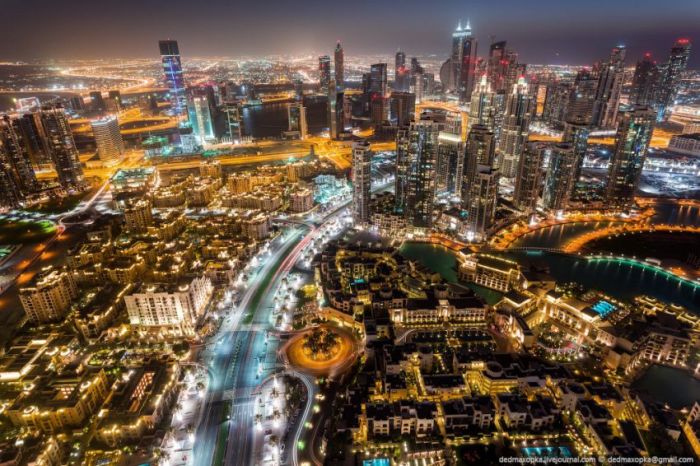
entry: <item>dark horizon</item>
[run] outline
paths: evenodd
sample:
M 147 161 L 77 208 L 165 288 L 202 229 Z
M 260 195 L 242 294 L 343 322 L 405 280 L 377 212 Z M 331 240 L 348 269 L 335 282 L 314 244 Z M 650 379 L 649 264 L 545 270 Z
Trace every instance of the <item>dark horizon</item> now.
M 471 21 L 472 29 L 479 42 L 479 55 L 484 56 L 491 38 L 507 41 L 510 48 L 518 52 L 522 63 L 585 65 L 606 57 L 610 48 L 621 43 L 628 47 L 627 64 L 633 64 L 645 51 L 651 51 L 659 62 L 664 62 L 675 39 L 685 36 L 695 42 L 700 41 L 700 12 L 696 0 L 675 0 L 667 2 L 661 7 L 654 1 L 621 0 L 613 3 L 602 0 L 591 0 L 581 4 L 565 5 L 555 0 L 541 0 L 537 3 L 508 0 L 496 3 L 479 0 L 465 4 L 456 0 L 444 0 L 426 13 L 426 2 L 407 0 L 400 4 L 384 1 L 339 5 L 313 0 L 296 5 L 279 0 L 235 6 L 223 0 L 211 0 L 204 5 L 176 0 L 151 0 L 147 6 L 136 0 L 107 0 L 95 8 L 94 2 L 67 0 L 58 8 L 48 0 L 37 0 L 31 3 L 10 0 L 3 6 L 5 17 L 11 18 L 0 34 L 0 60 L 19 60 L 126 58 L 158 58 L 157 40 L 167 38 L 178 39 L 183 57 L 233 57 L 330 53 L 336 41 L 341 40 L 348 56 L 391 53 L 400 47 L 407 55 L 448 54 L 451 34 L 460 19 Z M 700 53 L 692 52 L 689 68 L 700 68 Z

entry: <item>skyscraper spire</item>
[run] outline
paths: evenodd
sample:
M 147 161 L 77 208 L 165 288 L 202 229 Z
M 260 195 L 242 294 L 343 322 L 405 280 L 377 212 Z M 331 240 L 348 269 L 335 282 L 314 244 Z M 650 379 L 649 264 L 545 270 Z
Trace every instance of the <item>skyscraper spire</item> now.
M 461 31 L 462 31 L 461 23 L 461 19 L 459 20 L 458 21 L 458 25 L 456 31 L 460 32 Z
M 467 31 L 471 31 L 470 21 L 468 18 L 466 25 L 464 29 Z

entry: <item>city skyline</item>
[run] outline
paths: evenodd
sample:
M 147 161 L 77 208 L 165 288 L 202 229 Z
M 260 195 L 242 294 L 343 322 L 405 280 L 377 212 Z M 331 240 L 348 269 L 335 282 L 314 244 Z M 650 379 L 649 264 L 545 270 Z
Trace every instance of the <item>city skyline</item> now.
M 250 5 L 235 8 L 220 1 L 210 2 L 205 6 L 176 1 L 167 3 L 158 1 L 143 5 L 128 1 L 103 3 L 99 12 L 86 14 L 81 28 L 74 27 L 70 20 L 73 11 L 92 7 L 86 1 L 70 0 L 72 7 L 59 11 L 41 7 L 45 0 L 41 0 L 28 8 L 15 1 L 4 6 L 7 16 L 15 18 L 0 34 L 0 60 L 15 60 L 101 58 L 145 58 L 157 55 L 151 45 L 155 40 L 173 38 L 180 42 L 182 54 L 190 57 L 294 55 L 330 52 L 338 39 L 342 42 L 348 56 L 390 52 L 399 48 L 411 55 L 448 53 L 450 44 L 444 37 L 460 21 L 470 21 L 482 55 L 492 39 L 505 40 L 517 47 L 522 60 L 528 63 L 547 64 L 588 64 L 599 58 L 600 51 L 619 44 L 627 45 L 628 57 L 637 57 L 648 51 L 657 57 L 665 51 L 665 45 L 680 37 L 696 38 L 700 36 L 700 12 L 692 0 L 665 2 L 663 10 L 654 2 L 617 1 L 613 5 L 597 0 L 578 5 L 565 5 L 549 0 L 537 2 L 537 7 L 522 2 L 508 1 L 494 8 L 486 2 L 479 1 L 464 5 L 448 0 L 425 18 L 423 5 L 416 1 L 403 2 L 399 8 L 388 2 L 351 6 L 368 29 L 357 35 L 356 26 L 341 9 L 345 6 L 328 5 L 322 8 L 320 2 L 306 2 L 292 11 L 281 3 L 268 6 Z M 255 30 L 267 28 L 276 29 L 276 34 L 254 36 Z M 691 57 L 689 68 L 700 67 L 700 56 Z M 32 24 L 39 33 L 26 34 L 26 24 Z M 246 18 L 233 27 L 230 21 L 237 17 Z M 284 41 L 277 40 L 278 34 L 285 37 Z M 23 41 L 9 40 L 21 36 Z

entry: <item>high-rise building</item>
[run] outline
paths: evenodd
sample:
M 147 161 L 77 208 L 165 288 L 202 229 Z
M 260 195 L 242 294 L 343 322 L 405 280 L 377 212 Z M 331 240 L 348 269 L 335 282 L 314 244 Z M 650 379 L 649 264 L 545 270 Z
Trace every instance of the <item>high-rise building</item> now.
M 527 144 L 518 164 L 518 169 L 516 175 L 513 202 L 517 208 L 528 213 L 533 212 L 536 208 L 540 190 L 542 170 L 544 156 L 545 144 L 533 142 Z
M 226 116 L 227 134 L 233 144 L 242 142 L 242 123 L 241 108 L 238 102 L 232 101 L 224 102 L 223 110 Z
M 585 68 L 578 72 L 569 96 L 567 107 L 567 114 L 565 118 L 566 121 L 587 124 L 591 124 L 593 117 L 593 112 L 595 104 L 595 99 L 598 80 L 595 74 Z
M 470 187 L 467 205 L 467 211 L 469 227 L 470 232 L 477 238 L 483 238 L 488 230 L 493 225 L 496 210 L 499 179 L 499 170 L 488 165 L 477 165 Z
M 106 110 L 106 104 L 103 98 L 101 91 L 91 91 L 89 94 L 91 101 L 91 107 L 93 111 L 101 113 Z
M 466 141 L 463 159 L 462 176 L 460 184 L 462 205 L 465 210 L 469 211 L 469 198 L 471 194 L 472 185 L 479 165 L 488 166 L 493 166 L 495 161 L 496 145 L 495 135 L 491 128 L 485 125 L 475 124 L 471 126 Z
M 489 54 L 487 64 L 487 72 L 486 74 L 490 87 L 495 90 L 505 89 L 505 80 L 508 61 L 506 59 L 506 41 L 499 41 L 491 44 L 489 48 Z
M 659 69 L 650 52 L 644 54 L 643 59 L 637 62 L 633 76 L 629 99 L 629 104 L 633 105 L 650 106 L 654 107 L 656 104 L 656 93 L 658 89 L 660 76 Z
M 62 107 L 58 106 L 49 106 L 43 108 L 41 112 L 41 118 L 42 126 L 45 132 L 48 148 L 56 171 L 58 176 L 59 183 L 65 188 L 81 187 L 84 183 L 84 176 L 77 149 L 68 120 Z
M 24 114 L 19 120 L 26 149 L 32 164 L 35 169 L 51 168 L 52 162 L 46 134 L 42 124 L 40 111 Z
M 573 184 L 572 189 L 578 181 L 580 177 L 582 167 L 586 154 L 588 146 L 588 140 L 590 133 L 590 127 L 585 124 L 574 122 L 566 122 L 562 142 L 572 144 L 575 156 L 574 163 Z
M 665 66 L 661 84 L 659 88 L 658 101 L 661 116 L 666 115 L 675 101 L 677 96 L 682 75 L 686 69 L 690 54 L 691 46 L 690 40 L 686 38 L 677 39 L 671 50 L 668 63 Z
M 110 166 L 115 164 L 122 160 L 125 151 L 122 136 L 120 132 L 118 121 L 116 117 L 109 117 L 96 120 L 91 122 L 92 129 L 95 139 L 98 157 L 103 164 Z
M 621 45 L 612 49 L 609 59 L 603 63 L 599 71 L 592 121 L 593 126 L 604 128 L 614 128 L 616 125 L 616 121 L 624 77 L 624 63 L 626 51 L 625 47 Z
M 493 129 L 495 124 L 495 95 L 492 91 L 486 75 L 482 75 L 480 82 L 476 85 L 472 94 L 470 103 L 469 120 L 470 125 L 477 124 L 486 126 Z
M 406 54 L 400 50 L 396 52 L 395 58 L 394 79 L 393 90 L 399 92 L 408 92 L 410 85 L 410 72 L 406 65 Z
M 175 115 L 184 115 L 187 111 L 187 102 L 186 89 L 178 43 L 174 40 L 160 40 L 159 47 L 164 75 L 164 81 L 170 96 L 172 110 Z
M 300 140 L 306 139 L 308 131 L 306 112 L 306 108 L 300 103 L 291 103 L 288 108 L 288 130 L 291 132 L 298 132 Z
M 370 71 L 369 92 L 372 94 L 378 94 L 383 96 L 387 95 L 387 63 L 375 63 L 370 66 Z
M 398 127 L 407 126 L 414 119 L 415 111 L 415 96 L 413 93 L 393 91 L 390 98 L 391 104 L 391 122 Z
M 648 107 L 631 107 L 620 111 L 615 147 L 609 170 L 606 194 L 608 202 L 614 205 L 627 207 L 632 204 L 641 174 L 649 143 L 651 138 L 656 117 L 655 112 Z
M 214 118 L 212 110 L 215 106 L 208 91 L 203 88 L 198 88 L 192 90 L 187 100 L 187 104 L 189 116 L 189 120 L 193 130 L 193 134 L 198 138 L 200 144 L 216 141 L 216 137 L 214 129 Z
M 576 156 L 573 144 L 563 143 L 556 144 L 551 148 L 548 167 L 543 189 L 543 204 L 545 208 L 553 211 L 564 210 L 567 206 L 574 187 L 574 177 L 576 160 Z
M 343 110 L 344 94 L 343 92 L 337 92 L 335 86 L 335 82 L 331 81 L 329 85 L 327 111 L 328 116 L 329 134 L 331 139 L 338 139 L 341 132 L 344 132 L 344 114 Z
M 463 29 L 460 23 L 452 35 L 452 53 L 450 58 L 454 85 L 461 102 L 467 102 L 471 95 L 475 83 L 475 79 L 477 58 L 477 43 L 476 38 L 472 36 L 472 31 L 468 21 L 466 25 Z
M 318 57 L 319 67 L 319 80 L 320 92 L 324 94 L 328 94 L 331 77 L 331 61 L 329 55 L 324 55 Z
M 461 135 L 461 119 L 460 114 L 456 113 L 451 116 L 449 114 L 444 128 L 439 132 L 438 139 L 438 154 L 436 170 L 436 189 L 437 191 L 459 196 L 462 177 L 464 153 L 464 146 Z
M 344 88 L 345 79 L 344 68 L 344 51 L 339 40 L 334 51 L 335 71 L 335 75 L 336 89 L 341 92 Z
M 569 99 L 573 88 L 573 84 L 566 81 L 556 81 L 548 84 L 547 83 L 545 100 L 542 115 L 542 119 L 552 126 L 559 128 L 563 126 L 567 116 Z
M 436 186 L 435 172 L 437 160 L 439 127 L 438 123 L 429 119 L 422 119 L 412 122 L 409 127 L 400 129 L 397 135 L 397 166 L 395 195 L 397 211 L 403 214 L 410 226 L 420 229 L 431 228 L 433 220 L 433 208 Z
M 514 178 L 518 162 L 528 136 L 530 119 L 532 108 L 532 99 L 528 92 L 528 87 L 522 76 L 513 87 L 507 98 L 504 111 L 502 128 L 498 145 L 499 153 L 499 165 L 502 176 L 509 179 Z
M 371 155 L 370 144 L 365 140 L 354 142 L 352 148 L 352 166 L 353 198 L 352 209 L 355 225 L 360 226 L 367 225 L 370 219 L 369 204 L 371 193 Z
M 23 199 L 23 194 L 17 185 L 16 185 L 12 175 L 12 168 L 4 153 L 0 153 L 0 210 L 9 210 L 18 207 Z
M 11 118 L 5 114 L 0 120 L 0 156 L 2 159 L 3 171 L 11 177 L 15 185 L 23 195 L 33 193 L 39 189 L 39 185 L 27 150 L 21 125 L 21 119 Z

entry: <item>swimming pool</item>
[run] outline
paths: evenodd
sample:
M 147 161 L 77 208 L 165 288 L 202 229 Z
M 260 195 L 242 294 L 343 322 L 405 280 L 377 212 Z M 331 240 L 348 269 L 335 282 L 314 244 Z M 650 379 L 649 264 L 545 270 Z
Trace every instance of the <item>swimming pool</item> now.
M 548 457 L 553 458 L 555 457 L 568 458 L 572 457 L 571 451 L 568 447 L 564 446 L 545 446 L 543 447 L 526 447 L 521 449 L 522 453 L 527 457 L 531 457 L 533 458 L 537 457 L 541 458 Z
M 602 319 L 611 313 L 616 310 L 616 307 L 610 303 L 604 300 L 600 300 L 591 307 Z

